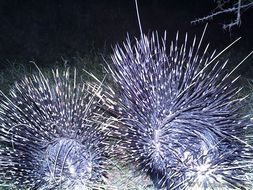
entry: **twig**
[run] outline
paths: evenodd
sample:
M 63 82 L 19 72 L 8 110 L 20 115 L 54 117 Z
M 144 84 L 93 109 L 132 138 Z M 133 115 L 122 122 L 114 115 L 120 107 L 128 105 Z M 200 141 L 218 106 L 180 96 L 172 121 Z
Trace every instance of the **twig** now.
M 243 0 L 238 0 L 236 4 L 235 2 L 232 6 L 233 7 L 224 8 L 225 4 L 229 3 L 231 1 L 229 0 L 223 3 L 218 5 L 219 10 L 207 16 L 193 20 L 193 21 L 190 22 L 193 24 L 197 24 L 202 22 L 206 22 L 213 19 L 213 18 L 223 14 L 234 13 L 236 13 L 236 19 L 228 24 L 223 24 L 223 28 L 231 30 L 230 29 L 235 26 L 240 26 L 241 22 L 242 9 L 243 10 L 248 9 L 252 7 L 253 6 L 253 2 L 249 2 L 249 3 Z

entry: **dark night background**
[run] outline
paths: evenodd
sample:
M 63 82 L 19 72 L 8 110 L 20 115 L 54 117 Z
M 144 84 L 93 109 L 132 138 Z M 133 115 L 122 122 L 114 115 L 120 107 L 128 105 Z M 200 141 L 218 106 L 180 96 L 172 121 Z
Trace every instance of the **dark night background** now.
M 0 69 L 6 69 L 12 62 L 25 64 L 32 60 L 36 62 L 39 67 L 47 67 L 53 65 L 58 60 L 62 58 L 70 59 L 78 55 L 88 55 L 109 54 L 111 51 L 111 46 L 118 42 L 120 43 L 125 39 L 127 32 L 132 36 L 139 36 L 139 31 L 135 9 L 134 0 L 77 0 L 73 1 L 61 0 L 29 0 L 0 0 Z M 213 0 L 139 0 L 139 9 L 144 32 L 149 32 L 153 30 L 157 30 L 162 34 L 164 30 L 167 30 L 169 40 L 175 39 L 176 30 L 180 30 L 182 39 L 187 31 L 193 39 L 195 35 L 200 36 L 203 30 L 205 24 L 191 25 L 190 21 L 196 18 L 208 15 L 217 6 Z M 228 51 L 227 55 L 231 61 L 229 66 L 233 67 L 251 51 L 253 50 L 253 9 L 251 8 L 242 15 L 242 23 L 240 28 L 236 28 L 229 32 L 225 32 L 222 28 L 222 24 L 229 21 L 235 15 L 221 16 L 210 21 L 205 38 L 205 43 L 211 42 L 211 49 L 217 48 L 219 51 L 241 35 L 242 39 Z M 239 68 L 238 72 L 247 78 L 253 78 L 253 58 L 251 57 Z

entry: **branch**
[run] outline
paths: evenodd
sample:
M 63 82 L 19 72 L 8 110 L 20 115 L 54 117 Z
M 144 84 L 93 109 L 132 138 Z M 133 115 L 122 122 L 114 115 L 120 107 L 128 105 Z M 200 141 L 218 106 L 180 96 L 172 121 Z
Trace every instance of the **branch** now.
M 218 6 L 219 10 L 207 16 L 193 20 L 192 22 L 191 20 L 191 24 L 196 24 L 204 22 L 206 22 L 213 19 L 213 18 L 223 14 L 235 13 L 236 15 L 236 19 L 228 24 L 223 24 L 223 28 L 231 30 L 230 29 L 235 26 L 240 26 L 241 22 L 241 18 L 242 10 L 244 10 L 252 7 L 253 6 L 253 2 L 245 3 L 246 2 L 242 0 L 238 0 L 238 2 L 233 4 L 231 8 L 224 8 L 225 4 L 226 4 L 231 0 L 229 0 Z

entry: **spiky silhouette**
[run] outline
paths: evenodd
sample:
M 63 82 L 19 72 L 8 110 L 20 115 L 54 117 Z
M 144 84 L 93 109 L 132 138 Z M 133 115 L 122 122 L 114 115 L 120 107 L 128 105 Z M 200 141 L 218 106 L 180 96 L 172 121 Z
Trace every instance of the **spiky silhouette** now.
M 76 71 L 72 72 L 67 69 L 61 72 L 57 70 L 53 71 L 50 77 L 45 77 L 42 73 L 28 77 L 16 83 L 10 92 L 9 96 L 2 95 L 0 103 L 0 185 L 11 187 L 10 185 L 17 189 L 23 188 L 36 189 L 84 189 L 89 186 L 93 187 L 104 179 L 108 156 L 107 135 L 108 132 L 107 127 L 108 117 L 104 117 L 103 112 L 99 105 L 103 103 L 95 94 L 101 90 L 99 86 L 95 86 L 94 94 L 89 93 L 87 84 L 80 84 L 76 82 Z
M 169 190 L 180 189 L 248 189 L 252 186 L 248 174 L 253 165 L 253 155 L 252 147 L 246 142 L 246 129 L 249 125 L 247 118 L 239 114 L 239 110 L 243 104 L 244 98 L 238 98 L 239 89 L 232 86 L 238 78 L 232 78 L 232 74 L 236 68 L 228 72 L 225 68 L 227 61 L 223 62 L 218 60 L 221 53 L 230 47 L 233 43 L 219 53 L 207 51 L 209 46 L 202 48 L 203 33 L 198 44 L 195 37 L 189 45 L 187 33 L 183 43 L 179 47 L 178 34 L 167 50 L 166 33 L 162 39 L 157 33 L 152 33 L 150 37 L 141 33 L 140 41 L 136 38 L 133 43 L 129 37 L 122 46 L 116 45 L 112 57 L 112 63 L 108 65 L 108 71 L 111 75 L 116 85 L 111 101 L 107 101 L 108 107 L 117 115 L 124 126 L 116 127 L 116 131 L 122 138 L 119 150 L 124 150 L 123 158 L 127 162 L 136 165 L 139 170 L 149 175 L 158 189 L 164 187 Z

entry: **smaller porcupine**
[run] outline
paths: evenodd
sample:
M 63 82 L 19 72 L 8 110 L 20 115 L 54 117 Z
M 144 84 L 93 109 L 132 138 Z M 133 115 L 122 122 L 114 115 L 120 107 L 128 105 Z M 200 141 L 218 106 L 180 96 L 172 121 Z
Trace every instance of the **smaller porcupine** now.
M 166 35 L 161 39 L 157 33 L 153 33 L 150 37 L 142 34 L 140 40 L 136 39 L 133 44 L 128 37 L 122 48 L 116 44 L 112 57 L 112 64 L 108 64 L 108 70 L 117 86 L 115 91 L 106 95 L 114 94 L 107 103 L 112 112 L 119 116 L 119 120 L 126 127 L 115 127 L 116 131 L 122 138 L 119 150 L 124 150 L 128 153 L 122 156 L 126 162 L 133 164 L 141 171 L 149 174 L 155 185 L 159 189 L 164 187 L 169 190 L 173 189 L 189 189 L 193 190 L 200 189 L 214 189 L 218 190 L 225 189 L 250 189 L 253 185 L 248 175 L 253 166 L 253 148 L 245 141 L 246 129 L 249 125 L 248 119 L 240 116 L 238 111 L 242 105 L 244 98 L 237 98 L 240 89 L 234 88 L 233 84 L 237 79 L 229 80 L 230 76 L 234 70 L 227 72 L 224 68 L 227 62 L 216 61 L 220 54 L 213 52 L 209 55 L 207 52 L 209 44 L 205 47 L 203 53 L 200 52 L 203 35 L 198 45 L 195 38 L 190 46 L 186 34 L 184 43 L 179 47 L 178 43 L 178 33 L 175 41 L 171 42 L 169 50 L 167 50 Z
M 0 102 L 0 186 L 11 185 L 17 189 L 23 188 L 36 189 L 85 189 L 96 185 L 102 183 L 106 174 L 106 168 L 108 156 L 107 135 L 107 121 L 110 121 L 104 115 L 100 108 L 101 100 L 95 94 L 100 92 L 100 86 L 97 86 L 94 94 L 89 93 L 87 84 L 77 84 L 76 80 L 76 70 L 72 73 L 67 69 L 62 72 L 56 70 L 52 72 L 52 77 L 45 77 L 42 73 L 28 77 L 16 83 L 14 88 L 10 92 L 10 96 L 2 96 Z

